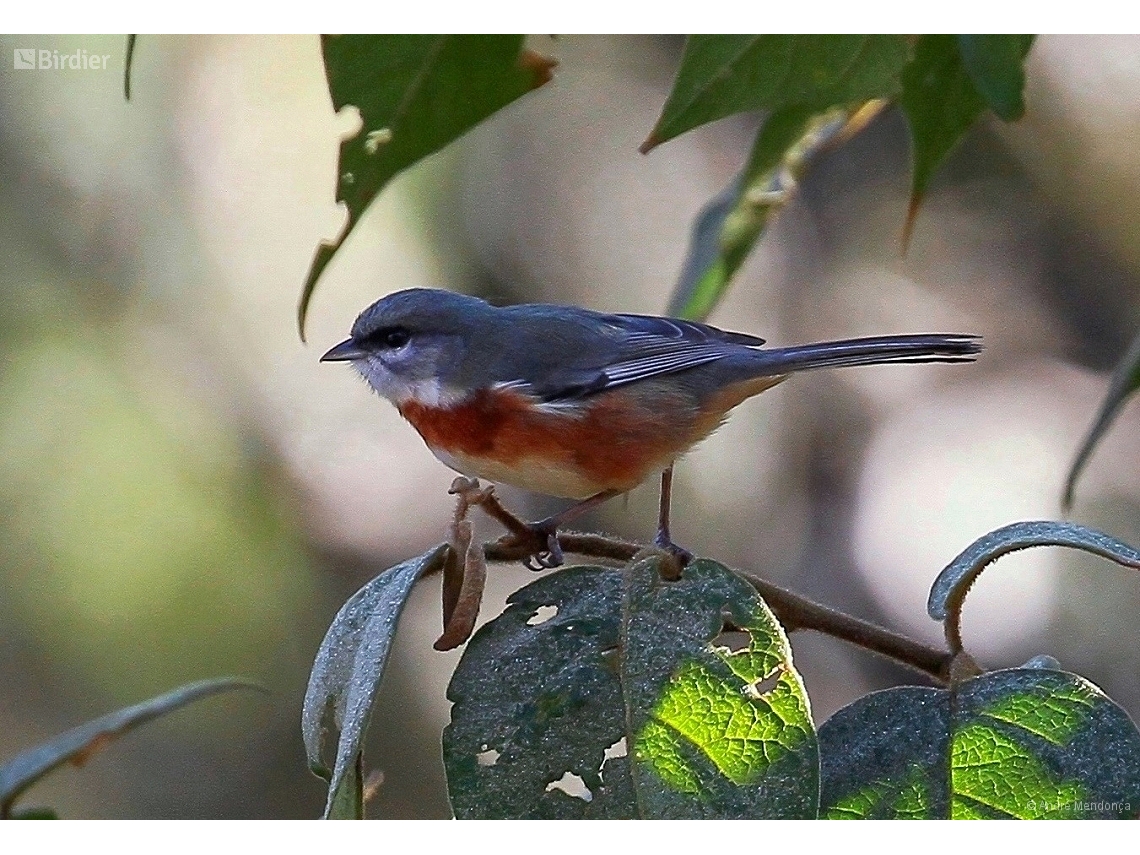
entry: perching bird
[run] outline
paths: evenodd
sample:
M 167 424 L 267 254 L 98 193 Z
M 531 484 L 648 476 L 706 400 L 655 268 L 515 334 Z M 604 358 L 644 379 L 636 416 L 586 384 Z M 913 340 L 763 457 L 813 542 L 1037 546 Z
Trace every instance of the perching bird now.
M 765 349 L 763 339 L 690 321 L 642 315 L 602 313 L 574 307 L 537 304 L 496 307 L 474 297 L 434 289 L 410 289 L 387 295 L 363 311 L 353 325 L 350 338 L 325 352 L 321 361 L 351 361 L 376 392 L 390 400 L 419 433 L 437 458 L 460 473 L 581 502 L 531 526 L 547 546 L 538 563 L 549 568 L 562 563 L 557 528 L 594 505 L 628 491 L 656 473 L 663 476 L 657 545 L 687 558 L 669 537 L 669 497 L 673 462 L 722 424 L 733 407 L 802 370 L 888 363 L 971 361 L 981 348 L 977 336 L 956 334 L 896 335 Z

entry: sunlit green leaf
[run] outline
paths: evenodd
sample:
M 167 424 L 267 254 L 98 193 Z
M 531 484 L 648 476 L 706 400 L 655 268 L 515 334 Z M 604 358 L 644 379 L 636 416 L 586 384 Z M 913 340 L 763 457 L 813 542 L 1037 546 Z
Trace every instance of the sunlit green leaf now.
M 792 664 L 785 635 L 749 584 L 719 564 L 699 559 L 675 582 L 662 582 L 654 558 L 621 570 L 576 566 L 547 577 L 513 594 L 503 615 L 483 627 L 471 641 L 449 687 L 453 718 L 443 737 L 452 807 L 459 817 L 814 817 L 818 798 L 817 755 L 806 695 Z M 740 632 L 718 641 L 726 622 Z
M 947 690 L 904 687 L 871 694 L 841 710 L 819 729 L 822 776 L 822 815 L 831 818 L 1129 818 L 1140 812 L 1140 735 L 1126 713 L 1089 682 L 1075 675 L 1043 669 L 1018 669 L 988 673 Z
M 777 111 L 792 106 L 806 107 L 818 112 L 836 105 L 850 104 L 895 93 L 898 86 L 898 74 L 909 54 L 905 38 L 891 35 L 695 35 L 689 36 L 672 91 L 655 126 L 642 148 L 644 152 L 697 126 L 741 112 L 761 110 Z
M 821 765 L 821 816 L 834 819 L 930 818 L 949 814 L 949 795 L 945 764 L 948 750 L 949 708 L 942 690 L 916 687 L 901 687 L 868 695 L 835 714 L 819 730 Z
M 305 317 L 316 281 L 377 194 L 400 171 L 440 149 L 506 105 L 550 79 L 551 62 L 524 50 L 522 35 L 345 35 L 322 37 L 324 63 L 333 105 L 337 112 L 352 104 L 359 112 L 363 125 L 357 134 L 341 143 L 338 171 L 337 200 L 346 203 L 349 220 L 336 240 L 319 245 L 304 284 L 297 318 L 303 338 Z
M 1093 424 L 1081 445 L 1067 476 L 1063 499 L 1064 506 L 1068 509 L 1072 505 L 1076 482 L 1096 446 L 1107 431 L 1123 406 L 1140 387 L 1140 334 L 1138 334 L 1115 369 L 1108 391 Z
M 447 547 L 442 543 L 423 555 L 385 571 L 370 581 L 348 600 L 335 617 L 318 651 L 307 687 L 302 714 L 302 731 L 310 769 L 330 782 L 325 812 L 326 818 L 361 818 L 363 806 L 361 764 L 363 741 L 400 615 L 416 580 L 425 573 L 442 566 Z M 339 735 L 335 757 L 331 766 L 324 761 L 322 751 L 329 710 Z
M 81 764 L 116 738 L 140 725 L 167 714 L 204 697 L 240 688 L 260 689 L 258 685 L 232 678 L 220 678 L 191 683 L 146 701 L 105 715 L 67 731 L 42 744 L 23 752 L 0 766 L 0 818 L 9 815 L 13 803 L 19 795 L 51 771 L 66 763 Z

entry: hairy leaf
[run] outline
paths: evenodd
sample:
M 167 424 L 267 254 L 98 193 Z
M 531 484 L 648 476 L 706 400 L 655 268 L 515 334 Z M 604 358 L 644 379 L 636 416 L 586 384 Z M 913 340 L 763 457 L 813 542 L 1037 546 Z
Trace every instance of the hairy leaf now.
M 688 566 L 678 582 L 664 582 L 654 558 L 619 570 L 574 566 L 516 591 L 502 616 L 484 626 L 471 641 L 449 687 L 453 718 L 444 735 L 444 756 L 453 808 L 458 817 L 814 817 L 818 801 L 817 754 L 806 694 L 792 665 L 785 635 L 749 584 L 719 564 L 701 559 Z M 728 645 L 719 637 L 726 623 L 739 630 Z
M 361 818 L 363 811 L 361 756 L 363 741 L 400 615 L 415 582 L 422 575 L 441 566 L 447 550 L 446 544 L 441 544 L 425 554 L 385 571 L 370 581 L 348 600 L 335 617 L 319 649 L 309 680 L 302 712 L 302 731 L 310 769 L 330 783 L 325 812 L 325 818 Z M 321 755 L 329 709 L 339 736 L 335 756 L 330 768 Z
M 928 601 L 928 612 L 933 619 L 947 622 L 948 636 L 953 644 L 957 640 L 957 626 L 963 601 L 969 589 L 983 570 L 1002 556 L 1018 550 L 1036 546 L 1066 546 L 1083 550 L 1140 570 L 1140 551 L 1102 532 L 1075 523 L 1048 521 L 1029 521 L 1010 524 L 987 534 L 977 540 L 956 557 L 938 576 L 932 586 Z

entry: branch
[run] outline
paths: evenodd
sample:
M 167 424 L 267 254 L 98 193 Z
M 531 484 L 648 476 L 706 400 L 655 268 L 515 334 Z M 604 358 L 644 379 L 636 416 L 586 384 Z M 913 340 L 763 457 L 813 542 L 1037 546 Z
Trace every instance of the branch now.
M 745 578 L 757 590 L 779 621 L 789 633 L 799 630 L 814 630 L 878 654 L 925 674 L 940 683 L 948 683 L 953 655 L 950 651 L 933 648 L 859 618 L 835 610 L 810 600 L 764 580 L 745 574 Z
M 920 672 L 941 683 L 950 681 L 953 655 L 950 651 L 933 648 L 859 618 L 832 609 L 756 577 L 745 574 L 745 578 L 763 598 L 777 619 L 789 633 L 801 630 L 814 630 L 878 654 Z M 546 548 L 529 525 L 502 505 L 490 489 L 481 490 L 475 479 L 456 479 L 450 492 L 458 495 L 465 512 L 467 506 L 476 504 L 508 530 L 509 534 L 483 545 L 484 560 L 498 562 L 523 561 Z M 557 536 L 559 545 L 565 553 L 625 563 L 637 557 L 661 552 L 654 547 L 594 534 L 560 531 Z

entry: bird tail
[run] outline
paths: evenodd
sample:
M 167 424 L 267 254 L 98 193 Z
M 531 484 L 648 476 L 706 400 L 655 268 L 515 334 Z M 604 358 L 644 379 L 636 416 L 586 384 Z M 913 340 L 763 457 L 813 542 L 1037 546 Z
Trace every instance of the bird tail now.
M 764 374 L 782 374 L 813 369 L 895 363 L 962 362 L 972 361 L 982 348 L 979 336 L 959 334 L 919 334 L 862 338 L 763 350 L 757 352 L 764 365 Z

